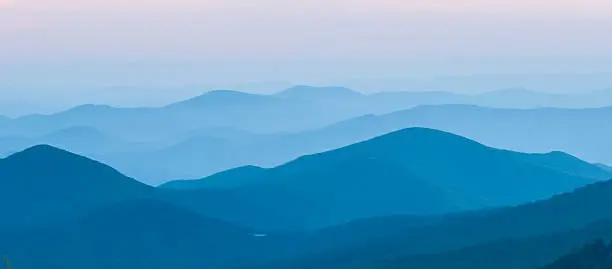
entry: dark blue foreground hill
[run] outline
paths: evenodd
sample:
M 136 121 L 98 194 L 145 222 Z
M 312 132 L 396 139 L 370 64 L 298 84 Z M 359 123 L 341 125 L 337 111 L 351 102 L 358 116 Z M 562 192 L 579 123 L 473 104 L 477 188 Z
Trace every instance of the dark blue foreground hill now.
M 399 131 L 333 151 L 302 157 L 294 161 L 272 169 L 243 168 L 195 181 L 183 181 L 166 184 L 165 188 L 190 189 L 225 188 L 237 196 L 302 220 L 306 226 L 317 227 L 340 223 L 359 218 L 393 214 L 439 214 L 457 211 L 518 204 L 547 198 L 596 181 L 608 173 L 598 167 L 564 154 L 557 153 L 536 155 L 518 153 L 490 148 L 471 140 L 445 132 L 421 128 L 412 128 Z
M 103 206 L 108 206 L 118 203 L 148 199 L 172 204 L 206 217 L 221 219 L 251 227 L 267 227 L 283 226 L 296 227 L 301 226 L 294 220 L 284 216 L 282 212 L 277 212 L 272 208 L 263 207 L 223 190 L 186 190 L 182 191 L 174 190 L 156 189 L 125 176 L 107 165 L 51 146 L 42 145 L 33 147 L 0 160 L 0 210 L 6 217 L 0 218 L 0 231 L 10 229 L 18 229 L 26 227 L 42 227 L 77 217 Z
M 94 207 L 132 199 L 138 199 L 148 195 L 155 189 L 125 176 L 112 168 L 100 163 L 72 153 L 46 145 L 33 147 L 0 160 L 0 211 L 4 215 L 0 227 L 43 225 L 51 220 L 58 220 L 87 210 Z

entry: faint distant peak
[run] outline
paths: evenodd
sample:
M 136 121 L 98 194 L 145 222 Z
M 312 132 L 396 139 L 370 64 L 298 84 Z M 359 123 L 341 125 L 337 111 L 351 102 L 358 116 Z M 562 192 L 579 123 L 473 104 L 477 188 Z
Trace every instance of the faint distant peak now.
M 238 98 L 254 98 L 265 97 L 262 95 L 249 93 L 240 91 L 230 90 L 213 90 L 200 95 L 195 97 L 188 100 L 187 101 L 191 100 L 195 100 L 209 98 L 220 98 L 218 99 L 225 98 L 229 99 Z
M 387 91 L 379 92 L 371 94 L 373 96 L 383 96 L 388 95 L 392 96 L 397 95 L 420 95 L 441 96 L 439 97 L 448 96 L 462 96 L 462 94 L 460 94 L 448 91 L 438 90 L 433 89 L 429 90 L 405 90 L 391 91 Z
M 463 111 L 471 111 L 488 110 L 492 110 L 496 109 L 477 105 L 469 104 L 443 104 L 439 105 L 421 105 L 411 108 L 395 112 L 389 113 L 390 114 L 397 114 L 408 113 L 416 111 L 436 111 L 447 112 L 460 110 Z
M 481 95 L 522 95 L 526 96 L 535 95 L 548 95 L 551 93 L 542 92 L 524 88 L 517 87 L 515 88 L 509 88 L 482 93 Z
M 50 134 L 95 134 L 97 135 L 102 133 L 101 131 L 93 127 L 89 126 L 74 126 L 70 127 L 58 130 Z
M 244 92 L 233 90 L 213 90 L 208 92 L 203 94 L 203 95 L 212 96 L 243 96 L 256 95 Z
M 604 170 L 612 172 L 612 166 L 606 165 L 608 164 L 596 163 L 595 165 Z
M 83 105 L 79 105 L 68 110 L 71 111 L 91 111 L 109 109 L 110 109 L 114 108 L 108 105 L 96 104 L 85 104 Z
M 359 97 L 363 96 L 363 94 L 345 87 L 337 86 L 322 86 L 322 87 L 302 85 L 298 85 L 287 89 L 277 93 L 275 95 L 283 97 L 292 98 L 326 98 L 324 97 L 333 98 L 344 98 Z
M 65 140 L 63 139 L 85 138 L 85 137 L 89 138 L 110 139 L 112 136 L 105 133 L 93 127 L 87 126 L 73 126 L 70 127 L 54 131 L 43 136 L 43 139 L 60 139 Z
M 246 104 L 270 100 L 272 97 L 264 95 L 255 94 L 238 91 L 228 90 L 214 90 L 200 95 L 187 100 L 174 103 L 167 107 L 194 107 L 218 105 L 242 104 Z

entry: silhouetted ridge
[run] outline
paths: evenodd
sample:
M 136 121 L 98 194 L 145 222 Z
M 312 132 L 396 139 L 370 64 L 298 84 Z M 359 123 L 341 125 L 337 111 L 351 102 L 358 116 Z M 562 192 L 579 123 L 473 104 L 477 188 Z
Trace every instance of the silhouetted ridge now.
M 12 155 L 6 159 L 23 158 L 28 158 L 33 156 L 42 157 L 47 157 L 51 156 L 55 157 L 59 156 L 82 157 L 80 156 L 59 148 L 44 144 L 33 146 L 22 151 L 16 153 Z
M 175 189 L 229 189 L 259 183 L 256 181 L 252 181 L 252 179 L 256 178 L 267 170 L 257 166 L 244 166 L 218 173 L 206 178 L 198 180 L 178 180 L 169 182 L 160 186 L 160 188 Z
M 60 184 L 64 181 L 72 180 L 71 176 L 79 176 L 81 180 L 94 180 L 91 178 L 85 176 L 95 176 L 96 178 L 107 177 L 106 181 L 111 181 L 119 177 L 128 179 L 113 168 L 97 161 L 70 152 L 66 150 L 48 145 L 37 145 L 16 153 L 0 161 L 0 168 L 15 172 L 19 172 L 32 175 L 37 173 L 42 177 L 65 175 L 56 184 Z M 42 180 L 42 178 L 34 179 L 35 180 Z M 135 181 L 130 179 L 130 181 L 137 182 Z
M 583 177 L 581 173 L 569 174 L 557 167 L 554 158 L 545 162 L 533 155 L 490 148 L 472 140 L 446 132 L 424 128 L 409 128 L 335 150 L 301 157 L 291 162 L 269 169 L 232 170 L 199 180 L 174 182 L 167 185 L 177 189 L 199 189 L 222 188 L 230 190 L 235 195 L 294 217 L 316 227 L 336 224 L 360 218 L 400 214 L 442 214 L 452 212 L 518 204 L 546 198 L 597 181 L 594 177 Z
M 438 148 L 442 148 L 448 146 L 452 146 L 452 148 L 446 148 L 446 150 L 451 150 L 461 146 L 466 147 L 472 146 L 485 147 L 484 145 L 475 141 L 458 135 L 443 131 L 434 129 L 416 127 L 414 128 L 408 128 L 392 132 L 389 134 L 372 139 L 362 143 L 383 143 L 385 144 L 396 143 L 397 146 L 408 145 L 423 147 Z
M 64 168 L 70 167 L 74 165 L 79 165 L 86 164 L 87 166 L 98 165 L 104 166 L 100 163 L 79 155 L 75 154 L 63 149 L 45 144 L 33 146 L 22 151 L 15 153 L 0 161 L 8 164 L 9 162 L 13 169 L 22 169 L 26 170 L 28 165 L 36 166 L 38 171 L 42 168 L 51 170 L 60 171 Z
M 4 221 L 0 226 L 20 224 L 31 225 L 37 225 L 53 219 L 60 219 L 68 215 L 77 214 L 92 207 L 145 196 L 149 194 L 152 188 L 133 179 L 126 177 L 114 169 L 96 161 L 69 152 L 58 148 L 46 145 L 38 145 L 12 155 L 0 161 L 0 210 L 11 217 Z
M 558 170 L 568 174 L 586 177 L 589 177 L 601 180 L 607 180 L 612 178 L 612 173 L 604 167 L 598 166 L 598 165 L 586 162 L 574 156 L 564 152 L 558 151 L 554 151 L 544 154 L 531 154 L 531 161 L 540 165 Z

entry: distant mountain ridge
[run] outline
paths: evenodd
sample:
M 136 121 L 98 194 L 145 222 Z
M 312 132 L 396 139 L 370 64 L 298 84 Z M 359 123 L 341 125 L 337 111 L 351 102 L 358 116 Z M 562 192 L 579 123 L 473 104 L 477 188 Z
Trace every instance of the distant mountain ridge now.
M 562 151 L 592 162 L 612 162 L 611 145 L 608 137 L 612 135 L 612 128 L 607 128 L 608 117 L 612 117 L 612 109 L 606 108 L 582 110 L 550 109 L 520 110 L 498 109 L 459 105 L 419 107 L 384 115 L 368 115 L 337 123 L 324 128 L 304 132 L 273 135 L 253 135 L 236 142 L 226 141 L 227 147 L 213 153 L 217 146 L 194 143 L 187 148 L 200 148 L 201 154 L 191 155 L 177 151 L 174 156 L 195 156 L 172 166 L 168 165 L 172 160 L 155 163 L 149 166 L 155 169 L 166 166 L 178 168 L 194 161 L 196 156 L 207 161 L 206 154 L 221 156 L 235 156 L 230 158 L 221 158 L 209 161 L 207 166 L 193 164 L 194 169 L 182 169 L 193 173 L 174 176 L 174 178 L 194 178 L 245 165 L 253 165 L 265 167 L 273 167 L 303 155 L 335 149 L 409 127 L 424 127 L 438 129 L 462 135 L 494 147 L 526 152 L 549 152 Z M 165 155 L 160 152 L 149 152 L 136 159 L 147 160 L 148 156 Z M 106 162 L 120 165 L 109 157 Z
M 185 131 L 151 120 L 148 124 L 159 125 L 154 128 L 140 126 L 142 121 L 132 118 L 135 124 L 127 121 L 119 125 L 152 137 L 147 138 L 141 137 L 142 143 L 124 143 L 130 140 L 101 129 L 95 129 L 113 140 L 101 141 L 99 135 L 82 135 L 76 140 L 67 135 L 65 145 L 44 140 L 28 141 L 21 136 L 0 136 L 0 155 L 22 150 L 34 142 L 52 144 L 101 160 L 123 171 L 130 176 L 151 184 L 160 184 L 168 180 L 203 177 L 225 170 L 248 165 L 267 167 L 277 166 L 300 156 L 335 149 L 408 127 L 426 127 L 452 132 L 484 143 L 491 146 L 525 152 L 540 152 L 563 151 L 591 162 L 612 163 L 611 146 L 608 136 L 612 136 L 612 128 L 607 128 L 608 119 L 612 116 L 612 108 L 570 110 L 566 109 L 497 109 L 460 105 L 424 106 L 388 114 L 361 116 L 310 131 L 273 134 L 261 134 L 230 127 L 202 128 L 168 119 L 173 124 L 191 126 Z M 131 119 L 129 113 L 125 115 L 119 114 L 112 117 Z M 151 136 L 163 136 L 167 138 L 160 140 Z M 93 141 L 79 144 L 74 141 Z M 164 122 L 166 117 L 160 117 L 159 121 Z M 62 133 L 61 129 L 54 131 Z
M 321 102 L 341 102 L 355 100 L 365 99 L 366 95 L 350 89 L 348 88 L 337 86 L 321 87 L 317 87 L 302 85 L 295 86 L 274 94 L 276 96 L 283 98 Z
M 271 98 L 265 95 L 252 94 L 238 91 L 226 90 L 217 90 L 208 92 L 193 98 L 168 105 L 166 108 L 184 108 L 213 107 L 221 105 L 231 105 L 235 106 L 246 105 L 246 106 L 253 105 L 269 105 L 277 99 Z
M 525 152 L 540 152 L 561 151 L 569 153 L 592 162 L 612 162 L 612 156 L 607 149 L 612 147 L 608 138 L 612 133 L 612 128 L 607 128 L 607 121 L 612 115 L 612 107 L 592 109 L 565 109 L 553 108 L 531 109 L 499 109 L 465 105 L 446 105 L 442 106 L 421 106 L 388 114 L 367 116 L 344 121 L 322 129 L 316 130 L 322 136 L 328 136 L 332 133 L 346 140 L 358 140 L 369 139 L 376 136 L 403 128 L 414 127 L 427 127 L 447 131 L 473 139 L 495 147 Z
M 0 150 L 4 152 L 16 152 L 37 145 L 44 144 L 65 149 L 78 154 L 83 154 L 91 157 L 116 153 L 139 151 L 146 149 L 147 143 L 132 143 L 102 132 L 92 127 L 82 126 L 74 126 L 68 128 L 59 130 L 36 137 L 18 136 L 14 136 L 0 137 Z
M 51 115 L 33 115 L 12 119 L 0 120 L 0 154 L 4 155 L 24 149 L 34 144 L 52 144 L 105 162 L 120 169 L 130 176 L 151 184 L 159 184 L 171 179 L 195 178 L 246 165 L 273 167 L 303 155 L 334 149 L 408 127 L 423 127 L 439 129 L 459 134 L 495 147 L 525 152 L 564 151 L 591 162 L 612 163 L 611 146 L 607 136 L 612 135 L 606 120 L 612 113 L 609 108 L 581 109 L 537 108 L 548 105 L 558 97 L 548 98 L 551 94 L 514 89 L 468 96 L 438 91 L 416 92 L 390 92 L 371 94 L 362 94 L 347 88 L 333 86 L 325 87 L 297 86 L 275 94 L 253 94 L 234 91 L 212 91 L 190 99 L 161 107 L 139 108 L 118 108 L 102 105 L 84 105 Z M 511 99 L 525 95 L 527 100 L 535 100 L 532 104 L 512 106 Z M 39 139 L 52 133 L 63 133 L 62 143 Z M 601 91 L 583 95 L 596 95 L 598 102 L 607 102 L 605 96 L 612 91 Z M 64 132 L 74 128 L 93 128 L 100 133 Z M 581 94 L 574 94 L 562 100 L 581 100 Z M 479 107 L 470 104 L 497 107 L 511 107 L 503 109 Z M 492 98 L 501 101 L 504 106 L 487 101 Z M 221 139 L 219 145 L 212 141 L 211 136 Z M 214 132 L 221 129 L 242 132 Z M 168 151 L 176 154 L 171 158 L 167 156 Z M 23 138 L 38 138 L 32 142 Z M 223 156 L 212 159 L 208 156 Z
M 208 122 L 206 127 L 216 127 L 225 124 L 251 131 L 256 130 L 267 132 L 304 130 L 323 126 L 341 120 L 369 113 L 382 114 L 425 105 L 442 105 L 457 104 L 474 105 L 498 108 L 540 108 L 547 107 L 570 108 L 595 108 L 612 106 L 612 102 L 605 101 L 612 100 L 612 90 L 604 90 L 580 94 L 554 94 L 518 89 L 512 89 L 488 92 L 474 95 L 465 95 L 440 91 L 402 91 L 365 94 L 340 86 L 312 86 L 298 85 L 272 95 L 254 94 L 229 90 L 221 90 L 211 91 L 184 101 L 173 103 L 163 107 L 120 108 L 103 105 L 84 104 L 62 112 L 49 115 L 29 115 L 14 119 L 2 118 L 0 123 L 7 126 L 11 134 L 34 132 L 38 134 L 68 127 L 75 125 L 89 125 L 115 134 L 115 130 L 106 130 L 110 127 L 107 122 L 83 122 L 78 115 L 99 118 L 119 114 L 124 116 L 135 117 L 145 121 L 146 125 L 152 124 L 144 120 L 149 117 L 157 117 L 160 123 L 172 119 L 177 119 L 177 114 L 173 116 L 170 110 L 197 109 L 193 113 L 201 109 L 207 110 L 214 109 L 220 114 L 232 112 L 227 109 L 233 109 L 237 106 L 253 107 L 251 106 L 268 107 L 275 110 L 284 108 L 296 114 L 300 108 L 312 113 L 327 111 L 332 120 L 326 122 L 324 117 L 312 122 L 302 122 L 302 126 L 290 125 L 281 130 L 278 125 L 266 130 L 236 122 L 234 118 L 226 122 Z M 59 121 L 50 126 L 47 121 Z M 10 122 L 21 122 L 16 126 Z M 214 119 L 208 114 L 208 119 Z

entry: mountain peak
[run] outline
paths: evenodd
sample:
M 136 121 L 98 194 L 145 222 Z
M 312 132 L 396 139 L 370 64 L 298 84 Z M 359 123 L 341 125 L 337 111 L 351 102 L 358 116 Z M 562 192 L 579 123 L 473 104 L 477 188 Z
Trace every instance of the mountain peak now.
M 10 226 L 17 225 L 37 225 L 77 214 L 87 208 L 135 197 L 145 196 L 149 193 L 150 187 L 125 176 L 110 167 L 98 162 L 49 145 L 37 145 L 0 160 L 0 210 L 13 218 L 1 224 Z
M 523 96 L 542 95 L 546 96 L 550 95 L 554 95 L 553 94 L 524 88 L 508 88 L 504 89 L 493 91 L 482 93 L 481 96 L 493 95 L 510 96 Z
M 88 126 L 74 126 L 58 130 L 53 132 L 46 135 L 47 137 L 51 136 L 52 137 L 57 136 L 68 135 L 89 136 L 106 136 L 101 131 L 95 128 Z
M 120 182 L 133 182 L 137 185 L 145 185 L 123 175 L 119 172 L 111 167 L 99 162 L 50 145 L 40 144 L 29 148 L 11 155 L 4 159 L 0 159 L 0 173 L 4 173 L 6 178 L 1 178 L 9 181 L 18 178 L 22 180 L 26 178 L 34 183 L 41 183 L 45 181 L 44 185 L 56 185 L 58 188 L 65 184 L 71 185 L 78 181 L 80 186 L 84 182 L 99 184 L 107 184 L 113 181 Z M 45 179 L 52 179 L 47 183 Z
M 83 112 L 87 112 L 112 109 L 114 108 L 110 106 L 102 104 L 83 104 L 85 105 L 80 105 L 72 108 L 66 111 L 67 112 L 76 112 L 74 111 Z
M 287 89 L 277 93 L 275 95 L 284 97 L 303 98 L 311 98 L 315 97 L 319 98 L 323 97 L 340 98 L 355 97 L 364 96 L 360 93 L 345 87 L 337 86 L 325 86 L 321 87 L 313 86 L 302 85 L 298 85 Z
M 25 159 L 23 158 L 29 159 L 33 157 L 45 157 L 43 158 L 52 157 L 64 156 L 77 157 L 81 157 L 68 151 L 50 145 L 44 144 L 39 144 L 41 145 L 36 145 L 26 149 L 20 152 L 18 152 L 8 157 L 7 159 Z
M 213 106 L 220 106 L 238 104 L 248 104 L 254 102 L 259 102 L 268 100 L 270 98 L 267 96 L 237 91 L 229 90 L 213 90 L 187 100 L 171 104 L 167 107 L 190 107 Z
M 413 127 L 399 130 L 373 139 L 363 143 L 373 143 L 381 141 L 388 141 L 399 145 L 409 143 L 415 143 L 415 145 L 428 146 L 426 145 L 449 146 L 447 142 L 457 143 L 460 142 L 473 145 L 484 146 L 477 142 L 461 136 L 451 133 L 439 130 L 420 127 Z

